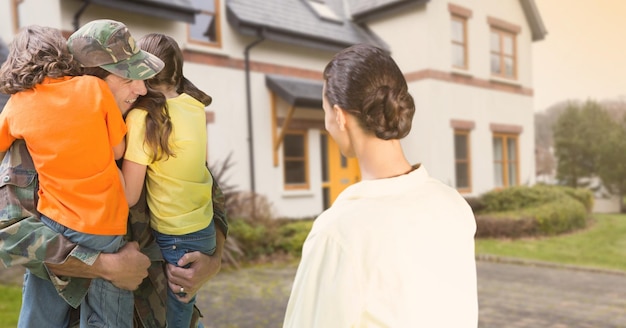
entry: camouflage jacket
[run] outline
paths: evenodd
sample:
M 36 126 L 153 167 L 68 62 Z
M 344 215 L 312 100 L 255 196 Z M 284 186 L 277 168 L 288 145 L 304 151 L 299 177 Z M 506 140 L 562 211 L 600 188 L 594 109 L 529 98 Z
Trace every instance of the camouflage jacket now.
M 39 214 L 36 209 L 38 184 L 37 174 L 23 140 L 17 140 L 7 152 L 0 166 L 0 264 L 5 267 L 23 265 L 36 275 L 53 283 L 61 296 L 70 304 L 76 307 L 84 297 L 90 284 L 90 279 L 78 278 L 58 277 L 47 270 L 45 263 L 62 263 L 71 256 L 91 266 L 100 253 L 72 243 L 45 226 L 39 219 Z M 167 286 L 166 278 L 163 268 L 164 263 L 159 249 L 154 242 L 148 222 L 147 207 L 143 193 L 142 198 L 130 211 L 127 239 L 138 242 L 142 252 L 148 256 L 152 261 L 148 276 L 135 292 L 135 327 L 165 327 L 165 305 Z M 224 206 L 224 195 L 214 179 L 213 192 L 214 220 L 219 229 L 227 236 L 228 230 L 228 220 Z M 196 327 L 201 314 L 196 307 L 191 327 Z

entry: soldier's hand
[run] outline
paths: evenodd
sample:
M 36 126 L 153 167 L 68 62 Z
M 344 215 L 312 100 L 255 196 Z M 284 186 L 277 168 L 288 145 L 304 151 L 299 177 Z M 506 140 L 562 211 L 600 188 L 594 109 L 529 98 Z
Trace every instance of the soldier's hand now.
M 116 287 L 128 290 L 133 290 L 137 289 L 139 285 L 148 274 L 147 270 L 151 263 L 148 257 L 139 251 L 139 247 L 137 242 L 129 242 L 116 253 L 101 253 L 96 261 L 94 265 L 100 272 L 101 277 L 112 282 Z
M 217 238 L 215 255 L 211 256 L 198 252 L 191 252 L 187 253 L 181 257 L 178 262 L 178 267 L 168 263 L 166 267 L 166 272 L 168 279 L 168 284 L 170 288 L 181 302 L 188 303 L 194 295 L 198 292 L 202 285 L 216 275 L 221 270 L 221 258 L 225 240 L 225 236 L 220 231 L 216 235 Z M 180 293 L 181 287 L 184 289 L 185 293 Z M 190 267 L 185 268 L 188 264 Z

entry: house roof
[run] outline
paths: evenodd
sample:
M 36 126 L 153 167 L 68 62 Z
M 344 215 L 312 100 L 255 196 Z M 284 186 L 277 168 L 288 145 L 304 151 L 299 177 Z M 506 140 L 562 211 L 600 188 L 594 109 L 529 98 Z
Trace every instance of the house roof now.
M 344 11 L 343 0 L 326 0 L 325 5 L 337 16 L 337 20 L 329 19 L 317 13 L 307 0 L 227 0 L 226 4 L 227 18 L 230 25 L 244 35 L 263 37 L 270 40 L 331 51 L 337 51 L 354 44 L 361 43 L 369 43 L 388 50 L 389 46 L 366 28 L 356 23 L 351 20 L 349 14 Z
M 292 106 L 322 109 L 322 93 L 323 85 L 321 81 L 274 75 L 266 75 L 266 84 L 269 89 L 274 92 Z
M 357 43 L 370 43 L 389 51 L 389 46 L 363 24 L 370 20 L 403 11 L 410 7 L 424 5 L 431 0 L 324 0 L 321 5 L 339 19 L 330 19 L 318 13 L 309 0 L 226 0 L 227 19 L 231 26 L 243 34 L 301 46 L 336 51 Z M 519 0 L 531 29 L 533 41 L 542 40 L 547 33 L 534 0 Z
M 195 23 L 195 14 L 199 12 L 193 5 L 190 0 L 82 0 L 87 4 L 92 3 L 103 6 L 135 13 L 166 19 L 182 21 L 190 23 Z
M 538 41 L 544 39 L 547 32 L 544 24 L 536 5 L 535 0 L 520 0 L 523 9 L 527 20 L 529 24 L 531 29 L 532 37 L 533 41 Z
M 428 2 L 431 0 L 348 0 L 353 20 L 359 22 L 363 22 L 371 19 L 376 18 L 393 13 L 396 13 L 405 10 L 409 7 L 423 4 Z

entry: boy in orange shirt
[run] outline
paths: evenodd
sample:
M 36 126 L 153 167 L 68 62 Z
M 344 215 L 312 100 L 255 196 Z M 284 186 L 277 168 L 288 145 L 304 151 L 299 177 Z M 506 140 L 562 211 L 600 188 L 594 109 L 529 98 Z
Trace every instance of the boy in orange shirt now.
M 12 42 L 7 60 L 0 70 L 0 92 L 9 93 L 11 97 L 0 115 L 0 151 L 5 152 L 16 139 L 24 139 L 39 175 L 38 208 L 43 222 L 75 243 L 105 252 L 116 252 L 125 242 L 122 236 L 126 233 L 128 210 L 120 174 L 114 160 L 122 157 L 125 149 L 124 138 L 126 130 L 121 110 L 105 81 L 94 76 L 81 76 L 82 68 L 69 51 L 66 41 L 58 30 L 34 25 L 22 29 Z M 81 305 L 81 328 L 96 322 L 115 327 L 133 327 L 133 294 L 101 279 L 94 279 Z M 24 297 L 18 327 L 31 327 L 45 322 L 53 327 L 66 327 L 69 322 L 69 305 L 63 301 L 52 284 L 48 282 L 43 291 L 37 277 L 27 271 L 24 282 L 26 290 L 32 283 L 38 286 L 37 297 Z M 112 58 L 112 64 L 137 66 L 138 61 L 150 70 L 132 79 L 141 80 L 150 78 L 163 68 L 162 61 L 136 48 L 127 28 L 114 30 L 100 24 L 99 42 L 88 41 L 101 46 L 101 51 L 95 50 L 93 56 L 109 54 L 109 58 L 121 53 L 127 57 Z

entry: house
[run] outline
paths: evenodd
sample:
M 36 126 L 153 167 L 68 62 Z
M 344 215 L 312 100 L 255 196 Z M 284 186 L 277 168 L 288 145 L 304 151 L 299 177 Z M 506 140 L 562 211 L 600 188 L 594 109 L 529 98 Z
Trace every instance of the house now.
M 3 42 L 1 38 L 0 39 L 0 65 L 5 62 L 6 59 L 8 55 L 8 49 L 7 45 Z M 0 94 L 0 112 L 8 100 L 9 96 L 9 95 L 1 93 Z
M 228 156 L 234 165 L 230 170 L 228 181 L 242 191 L 252 191 L 268 198 L 276 216 L 297 218 L 317 215 L 333 201 L 341 190 L 360 179 L 358 163 L 341 155 L 337 147 L 325 132 L 321 105 L 322 71 L 335 52 L 356 43 L 372 43 L 390 52 L 405 74 L 417 108 L 412 131 L 402 142 L 409 160 L 414 163 L 423 163 L 431 175 L 458 189 L 464 196 L 474 196 L 495 188 L 534 183 L 535 171 L 531 47 L 533 42 L 543 39 L 547 32 L 533 0 L 206 0 L 9 0 L 0 3 L 0 38 L 8 41 L 20 26 L 36 24 L 58 27 L 68 34 L 85 22 L 99 18 L 109 18 L 125 22 L 135 37 L 151 32 L 166 33 L 176 38 L 184 50 L 186 76 L 213 96 L 214 102 L 208 109 L 209 164 L 222 163 Z

